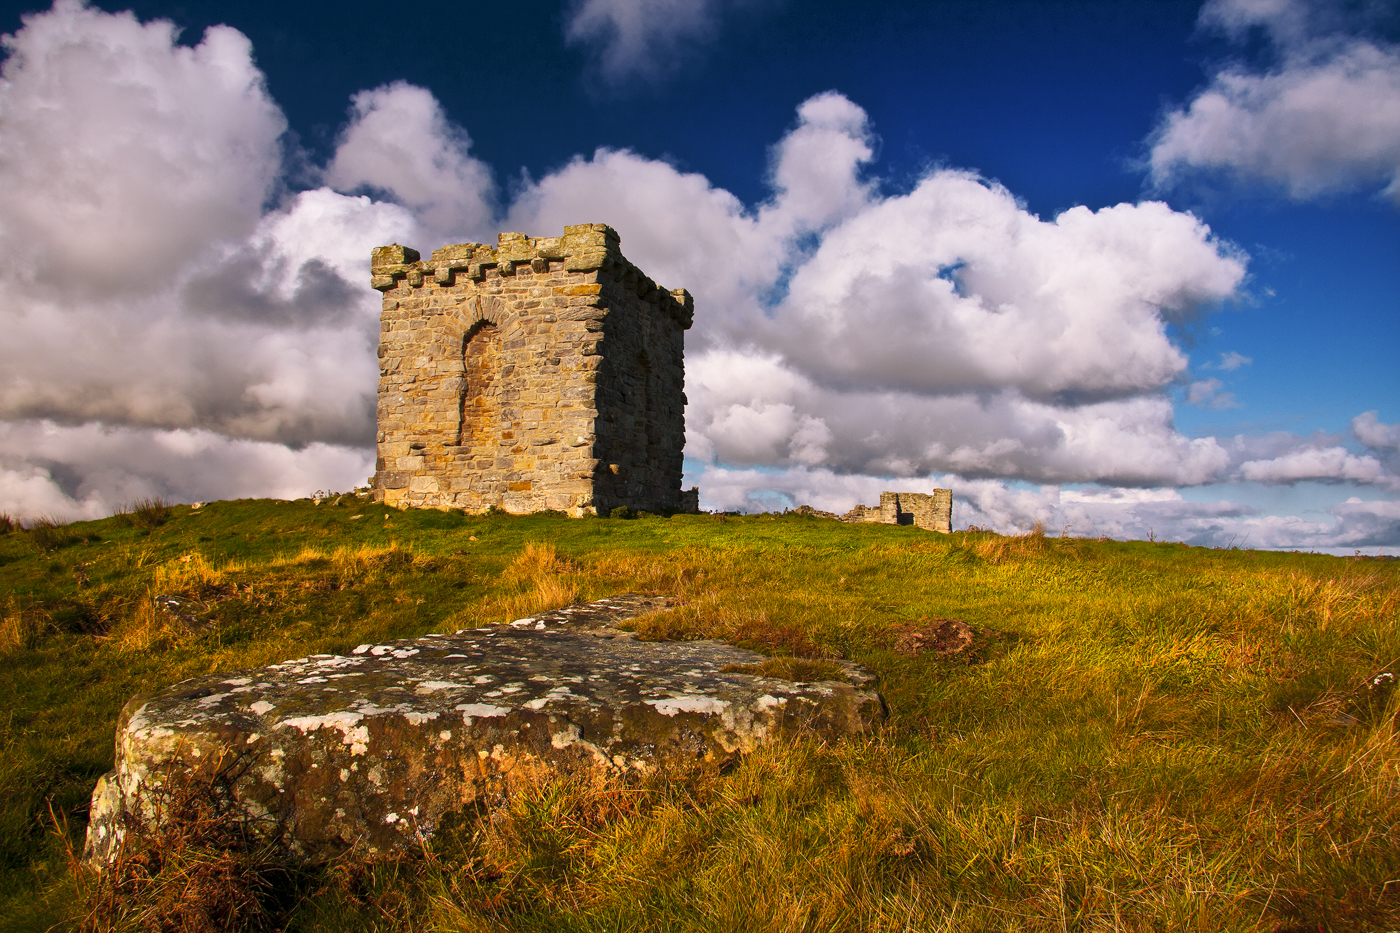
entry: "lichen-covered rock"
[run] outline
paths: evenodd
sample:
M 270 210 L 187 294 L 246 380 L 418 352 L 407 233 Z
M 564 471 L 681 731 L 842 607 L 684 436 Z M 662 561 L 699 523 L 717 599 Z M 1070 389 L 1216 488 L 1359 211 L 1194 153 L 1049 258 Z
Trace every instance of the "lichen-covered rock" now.
M 828 739 L 866 731 L 883 718 L 883 704 L 863 670 L 847 664 L 848 682 L 797 683 L 729 670 L 763 661 L 762 656 L 718 642 L 648 643 L 610 626 L 619 620 L 665 603 L 629 595 L 502 625 L 354 649 L 349 655 L 317 655 L 240 673 L 196 678 L 128 703 L 118 723 L 116 769 L 99 781 L 93 796 L 86 854 L 98 863 L 111 859 L 130 826 L 156 818 L 153 789 L 190 776 L 219 781 L 247 820 L 284 844 L 292 858 L 319 861 L 354 847 L 370 858 L 416 849 L 445 815 L 478 801 L 496 805 L 517 786 L 567 777 L 591 781 L 727 758 L 804 730 Z

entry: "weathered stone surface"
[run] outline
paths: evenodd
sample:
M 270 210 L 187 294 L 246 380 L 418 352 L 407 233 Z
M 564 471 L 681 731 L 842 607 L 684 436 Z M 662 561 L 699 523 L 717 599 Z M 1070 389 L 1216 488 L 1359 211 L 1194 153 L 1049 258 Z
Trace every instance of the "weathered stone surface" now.
M 444 246 L 422 261 L 416 251 L 395 245 L 373 250 L 371 286 L 382 292 L 376 498 L 391 505 L 521 512 L 560 509 L 575 515 L 607 512 L 619 506 L 655 511 L 698 511 L 698 495 L 681 491 L 684 432 L 684 332 L 693 322 L 693 300 L 685 290 L 662 291 L 621 254 L 618 234 L 602 223 L 567 226 L 563 237 L 529 237 L 519 233 L 500 233 L 496 247 L 473 243 Z
M 783 737 L 804 732 L 828 739 L 868 731 L 883 718 L 883 703 L 864 671 L 847 663 L 847 681 L 793 682 L 732 671 L 737 666 L 762 663 L 763 656 L 718 642 L 648 643 L 612 627 L 617 620 L 665 606 L 665 600 L 626 596 L 485 628 L 357 648 L 348 655 L 316 655 L 261 669 L 192 679 L 128 703 L 118 724 L 116 769 L 100 781 L 93 795 L 87 853 L 99 863 L 111 858 L 134 818 L 152 818 L 152 789 L 190 775 L 223 780 L 240 810 L 297 858 L 318 861 L 354 848 L 369 858 L 411 851 L 432 834 L 444 815 L 478 801 L 494 806 L 520 785 L 565 778 L 594 781 L 730 758 Z
M 932 494 L 882 492 L 880 505 L 876 507 L 857 505 L 841 519 L 848 522 L 875 522 L 893 524 L 909 524 L 929 530 L 947 533 L 951 532 L 951 489 L 935 489 Z

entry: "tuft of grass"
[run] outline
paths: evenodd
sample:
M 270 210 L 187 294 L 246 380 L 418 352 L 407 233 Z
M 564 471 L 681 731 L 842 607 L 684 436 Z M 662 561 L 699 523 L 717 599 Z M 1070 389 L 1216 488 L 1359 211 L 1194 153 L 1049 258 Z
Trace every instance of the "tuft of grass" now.
M 566 606 L 578 599 L 577 565 L 560 555 L 552 543 L 540 541 L 529 541 L 505 569 L 500 578 L 506 590 L 494 603 L 485 608 L 490 622 L 507 621 Z
M 137 500 L 132 505 L 130 511 L 136 525 L 149 530 L 154 529 L 162 525 L 170 519 L 172 512 L 172 508 L 159 497 L 146 497 Z
M 0 535 L 5 535 L 23 530 L 22 524 L 19 520 L 4 512 L 0 512 Z
M 44 627 L 33 610 L 26 612 L 20 608 L 15 597 L 11 595 L 0 618 L 0 657 L 5 657 L 32 644 Z
M 75 533 L 67 523 L 48 516 L 44 516 L 35 520 L 27 530 L 30 539 L 36 547 L 42 551 L 51 551 L 70 546 L 82 540 L 81 536 Z
M 650 517 L 635 521 L 406 512 L 343 496 L 335 504 L 244 500 L 176 510 L 152 529 L 114 518 L 74 525 L 71 545 L 41 551 L 28 533 L 0 535 L 0 692 L 7 700 L 0 741 L 0 931 L 81 924 L 93 881 L 65 864 L 64 845 L 79 845 L 92 784 L 112 765 L 115 719 L 125 699 L 190 677 L 525 616 L 572 602 L 629 591 L 677 597 L 674 607 L 632 621 L 641 638 L 724 638 L 770 655 L 759 668 L 769 675 L 820 678 L 850 658 L 878 674 L 890 717 L 881 735 L 825 747 L 802 739 L 750 755 L 729 769 L 540 788 L 493 812 L 468 810 L 419 857 L 394 864 L 330 864 L 288 881 L 231 827 L 182 843 L 108 916 L 119 929 L 187 897 L 193 904 L 260 896 L 273 923 L 289 931 L 546 930 L 1364 930 L 1400 928 L 1400 740 L 1395 679 L 1400 673 L 1400 562 L 1244 551 L 974 531 L 939 536 L 909 527 L 817 521 L 803 515 Z M 967 624 L 978 642 L 950 660 L 948 619 Z
M 143 497 L 127 505 L 121 506 L 113 513 L 112 520 L 119 527 L 134 527 L 150 531 L 156 529 L 170 520 L 174 513 L 173 507 L 159 497 Z

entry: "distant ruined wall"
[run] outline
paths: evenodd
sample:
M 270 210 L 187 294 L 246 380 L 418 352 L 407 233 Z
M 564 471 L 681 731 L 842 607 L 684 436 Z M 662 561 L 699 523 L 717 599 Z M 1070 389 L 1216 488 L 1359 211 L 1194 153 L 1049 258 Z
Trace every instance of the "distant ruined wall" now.
M 879 507 L 857 505 L 842 518 L 845 522 L 877 522 L 891 524 L 910 524 L 928 530 L 951 533 L 951 489 L 935 489 L 932 494 L 882 492 Z
M 699 507 L 695 491 L 681 491 L 684 432 L 684 332 L 693 323 L 693 298 L 683 289 L 666 292 L 622 256 L 618 234 L 604 224 L 566 226 L 564 236 L 534 238 L 502 232 L 495 247 L 473 243 L 444 246 L 424 262 L 415 250 L 395 245 L 372 251 L 372 286 L 383 293 L 375 498 L 391 505 L 482 510 L 496 507 L 517 513 L 554 509 L 578 515 L 624 506 L 651 511 L 693 511 Z

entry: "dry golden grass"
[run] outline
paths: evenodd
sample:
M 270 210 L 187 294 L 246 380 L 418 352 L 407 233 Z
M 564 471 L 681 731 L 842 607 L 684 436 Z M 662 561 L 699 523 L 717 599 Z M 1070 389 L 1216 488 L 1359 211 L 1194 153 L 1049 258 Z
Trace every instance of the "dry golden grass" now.
M 483 603 L 473 615 L 479 624 L 515 620 L 569 605 L 579 599 L 579 574 L 577 565 L 559 555 L 553 543 L 530 540 L 501 574 L 500 581 L 503 592 Z
M 993 533 L 976 534 L 975 538 L 970 545 L 970 550 L 978 556 L 994 564 L 1009 560 L 1038 556 L 1046 552 L 1048 544 L 1043 525 L 1038 521 L 1028 533 L 1015 536 L 1004 536 Z
M 14 596 L 10 595 L 3 613 L 0 617 L 0 657 L 6 656 L 28 646 L 42 629 L 42 624 L 33 611 L 26 612 L 20 608 Z

